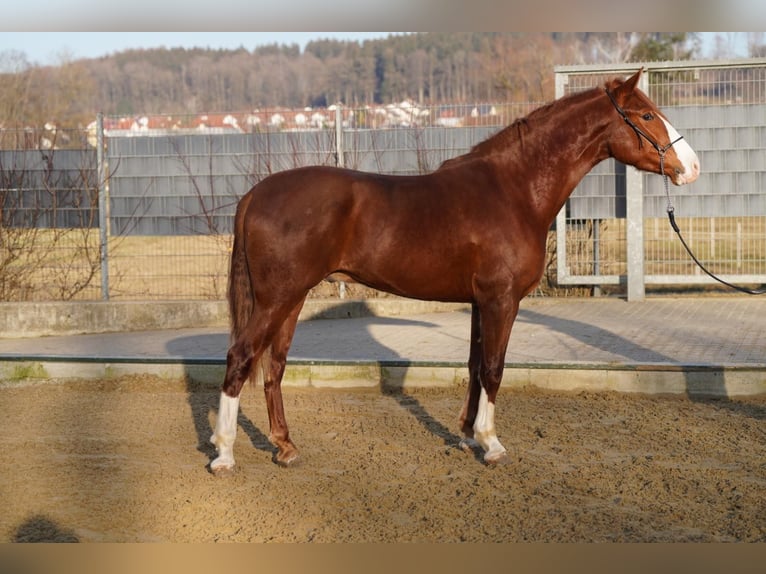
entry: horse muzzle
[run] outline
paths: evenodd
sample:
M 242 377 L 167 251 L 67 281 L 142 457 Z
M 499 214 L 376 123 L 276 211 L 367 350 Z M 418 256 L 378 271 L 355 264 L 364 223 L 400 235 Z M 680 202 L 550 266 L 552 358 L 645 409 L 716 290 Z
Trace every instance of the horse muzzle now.
M 699 161 L 695 159 L 690 166 L 685 166 L 686 170 L 675 169 L 671 179 L 675 185 L 679 186 L 689 184 L 695 181 L 699 177 L 700 171 L 700 166 Z
M 680 165 L 674 169 L 671 178 L 675 185 L 685 185 L 693 182 L 699 177 L 700 171 L 700 165 L 699 158 L 691 147 L 682 139 L 674 145 L 673 149 L 678 159 Z

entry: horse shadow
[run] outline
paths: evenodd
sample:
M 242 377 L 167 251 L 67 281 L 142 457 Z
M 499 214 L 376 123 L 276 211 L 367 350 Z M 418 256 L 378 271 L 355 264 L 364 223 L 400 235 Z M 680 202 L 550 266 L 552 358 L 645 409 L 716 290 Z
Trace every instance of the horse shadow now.
M 554 331 L 568 335 L 590 346 L 609 352 L 619 354 L 631 361 L 640 362 L 666 363 L 674 361 L 668 356 L 654 351 L 612 332 L 592 324 L 542 313 L 528 309 L 520 309 L 517 318 L 517 322 L 531 323 L 544 326 Z
M 295 348 L 310 347 L 311 337 L 321 337 L 333 341 L 332 345 L 315 345 L 310 360 L 323 361 L 341 360 L 346 361 L 374 361 L 380 367 L 396 365 L 399 371 L 395 382 L 385 380 L 382 374 L 378 384 L 382 395 L 393 400 L 427 430 L 443 441 L 446 446 L 458 448 L 461 438 L 428 412 L 427 408 L 415 397 L 407 393 L 402 383 L 412 362 L 378 341 L 371 332 L 371 326 L 386 325 L 404 328 L 411 326 L 434 326 L 430 323 L 406 318 L 377 316 L 365 301 L 350 301 L 333 307 L 330 316 L 324 311 L 308 317 L 298 323 L 289 358 Z M 217 455 L 215 448 L 209 441 L 213 431 L 211 419 L 218 411 L 220 392 L 220 386 L 213 387 L 210 381 L 201 380 L 194 376 L 192 369 L 187 368 L 186 378 L 187 397 L 197 438 L 197 449 L 212 461 Z M 229 338 L 228 332 L 222 332 L 181 337 L 169 341 L 166 348 L 170 354 L 185 360 L 194 358 L 189 356 L 188 348 L 209 348 L 211 357 L 225 357 Z M 239 428 L 248 438 L 253 448 L 270 454 L 275 461 L 277 449 L 268 439 L 268 429 L 262 430 L 240 410 L 237 421 Z M 343 317 L 362 320 L 342 324 L 323 320 L 330 317 Z
M 521 309 L 518 315 L 517 321 L 538 324 L 549 328 L 554 331 L 566 334 L 590 346 L 609 352 L 619 354 L 630 362 L 643 363 L 671 364 L 678 363 L 676 359 L 646 347 L 610 331 L 589 323 L 545 314 L 527 309 Z M 702 390 L 695 383 L 695 369 L 684 370 L 686 396 L 692 401 L 707 404 L 716 408 L 728 410 L 755 419 L 766 420 L 766 408 L 748 404 L 733 400 L 727 394 L 724 379 L 724 367 L 706 366 L 704 372 L 714 374 L 712 383 L 708 382 Z

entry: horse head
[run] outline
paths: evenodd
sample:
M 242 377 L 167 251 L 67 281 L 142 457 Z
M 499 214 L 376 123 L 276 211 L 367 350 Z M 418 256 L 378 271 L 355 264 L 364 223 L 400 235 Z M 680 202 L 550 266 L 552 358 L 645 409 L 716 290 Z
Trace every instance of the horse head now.
M 614 118 L 609 139 L 609 147 L 611 155 L 621 162 L 632 165 L 641 170 L 658 173 L 662 170 L 677 186 L 690 183 L 697 179 L 700 169 L 699 159 L 693 149 L 679 134 L 666 117 L 648 97 L 636 87 L 643 72 L 643 67 L 626 81 L 615 79 L 605 85 L 606 94 L 614 108 Z

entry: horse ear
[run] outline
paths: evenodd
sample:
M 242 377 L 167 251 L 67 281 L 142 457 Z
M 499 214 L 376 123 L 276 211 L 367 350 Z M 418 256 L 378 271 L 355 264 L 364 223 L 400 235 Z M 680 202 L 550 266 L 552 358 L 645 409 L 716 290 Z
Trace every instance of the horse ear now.
M 619 87 L 619 91 L 625 94 L 632 93 L 635 89 L 643 73 L 644 69 L 642 66 L 638 71 L 629 78 Z

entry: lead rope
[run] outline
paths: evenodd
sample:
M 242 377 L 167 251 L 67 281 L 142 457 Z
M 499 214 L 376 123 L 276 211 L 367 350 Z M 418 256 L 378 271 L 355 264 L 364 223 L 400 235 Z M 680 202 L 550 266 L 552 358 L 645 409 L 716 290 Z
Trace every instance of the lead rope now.
M 664 188 L 667 200 L 667 211 L 671 227 L 673 228 L 686 251 L 695 263 L 709 276 L 720 283 L 730 288 L 740 292 L 752 295 L 757 295 L 766 294 L 766 289 L 755 290 L 732 284 L 718 277 L 707 269 L 696 257 L 684 239 L 674 217 L 674 208 L 670 196 L 668 178 L 664 171 L 664 153 L 660 153 L 660 172 L 664 178 Z

